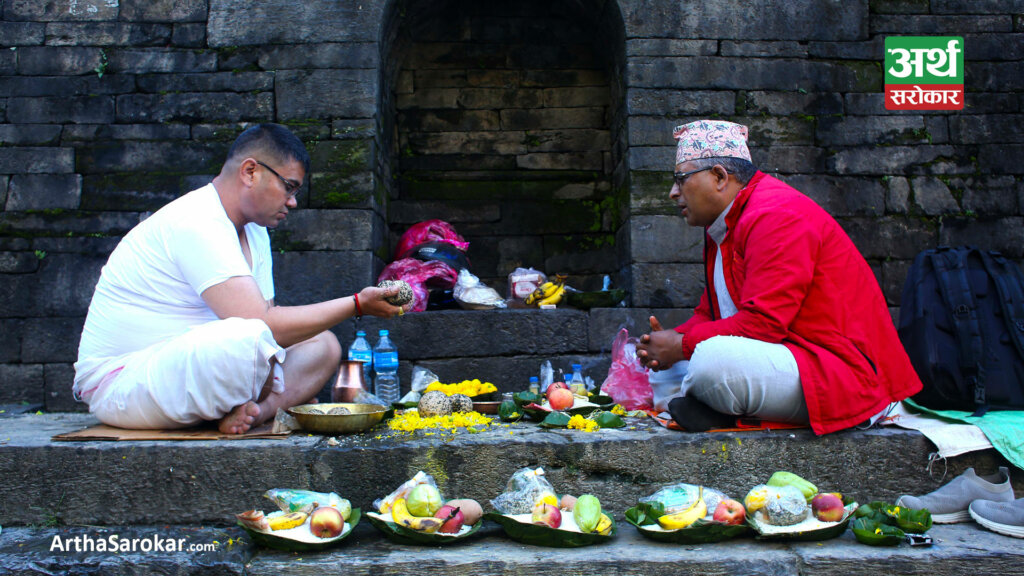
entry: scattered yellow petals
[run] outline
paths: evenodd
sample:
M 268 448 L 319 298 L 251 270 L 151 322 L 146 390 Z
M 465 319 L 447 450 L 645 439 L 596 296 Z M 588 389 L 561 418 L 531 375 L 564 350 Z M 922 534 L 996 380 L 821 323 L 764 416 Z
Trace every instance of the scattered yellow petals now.
M 627 412 L 621 405 L 615 404 L 610 411 L 614 414 L 621 416 L 626 416 Z
M 407 410 L 388 421 L 388 427 L 392 430 L 407 432 L 428 429 L 441 429 L 449 431 L 453 431 L 458 428 L 466 428 L 476 426 L 486 426 L 492 423 L 493 419 L 474 411 L 470 412 L 459 412 L 447 415 L 425 417 L 421 417 L 416 410 Z
M 596 421 L 589 419 L 577 414 L 571 417 L 567 425 L 567 429 L 577 429 L 586 432 L 594 432 L 600 428 Z

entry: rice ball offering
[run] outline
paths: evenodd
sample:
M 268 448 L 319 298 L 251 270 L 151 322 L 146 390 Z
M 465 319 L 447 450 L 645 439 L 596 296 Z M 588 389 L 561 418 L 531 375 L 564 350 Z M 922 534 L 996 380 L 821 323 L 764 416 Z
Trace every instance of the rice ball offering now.
M 431 391 L 423 395 L 418 402 L 418 414 L 423 417 L 440 416 L 448 415 L 452 413 L 452 406 L 449 397 L 442 392 L 438 391 Z
M 378 285 L 379 288 L 389 289 L 394 287 L 398 287 L 399 291 L 396 295 L 386 298 L 386 301 L 395 306 L 403 306 L 413 301 L 414 297 L 413 291 L 410 285 L 403 280 L 383 280 Z
M 454 394 L 449 397 L 452 412 L 469 412 L 474 409 L 472 400 L 470 397 L 463 394 Z

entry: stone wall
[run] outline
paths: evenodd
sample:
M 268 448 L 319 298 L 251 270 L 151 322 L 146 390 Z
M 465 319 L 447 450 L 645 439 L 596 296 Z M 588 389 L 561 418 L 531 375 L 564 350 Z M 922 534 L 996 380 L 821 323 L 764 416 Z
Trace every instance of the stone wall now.
M 286 0 L 0 0 L 0 344 L 0 403 L 44 403 L 47 409 L 77 409 L 68 396 L 79 334 L 99 270 L 121 236 L 154 209 L 211 179 L 235 135 L 252 122 L 275 121 L 292 126 L 314 155 L 310 185 L 286 223 L 272 233 L 279 303 L 296 304 L 349 294 L 374 280 L 389 257 L 396 234 L 422 210 L 425 216 L 460 213 L 487 220 L 491 212 L 446 204 L 445 195 L 412 201 L 415 170 L 450 171 L 440 182 L 465 183 L 434 157 L 444 146 L 409 102 L 409 74 L 421 69 L 412 18 L 423 22 L 483 4 L 539 7 L 544 3 L 477 3 L 388 0 L 297 2 Z M 665 0 L 566 0 L 555 14 L 575 18 L 564 26 L 540 25 L 554 46 L 578 44 L 580 30 L 592 32 L 584 56 L 595 63 L 571 82 L 580 93 L 600 87 L 579 109 L 602 108 L 592 142 L 555 134 L 546 144 L 568 153 L 602 152 L 602 162 L 592 178 L 601 236 L 615 234 L 592 253 L 592 271 L 614 270 L 616 282 L 631 290 L 631 308 L 589 317 L 588 339 L 566 338 L 559 357 L 599 358 L 624 318 L 643 319 L 649 310 L 684 318 L 702 290 L 700 231 L 688 230 L 667 199 L 673 148 L 671 127 L 703 116 L 747 123 L 755 162 L 812 196 L 840 221 L 874 268 L 894 311 L 910 259 L 923 248 L 966 242 L 1000 250 L 1019 261 L 1024 255 L 1024 129 L 1024 4 L 1019 0 L 724 0 L 712 2 Z M 965 37 L 967 108 L 951 113 L 886 112 L 882 101 L 882 45 L 891 35 L 956 35 Z M 516 10 L 479 14 L 490 35 L 535 23 Z M 410 361 L 454 366 L 460 353 L 450 345 L 443 354 L 410 344 L 402 366 L 407 375 Z M 545 357 L 542 349 L 517 349 L 520 338 L 491 352 L 506 365 L 526 366 Z M 578 239 L 562 248 L 566 258 L 520 251 L 526 266 L 556 266 L 587 251 Z M 481 267 L 492 266 L 496 277 L 519 255 L 503 260 L 481 232 Z M 471 375 L 453 367 L 448 379 L 480 376 L 512 387 L 478 358 Z M 502 327 L 471 321 L 464 342 L 492 338 Z M 517 163 L 508 180 L 526 185 L 541 167 L 521 164 L 515 150 Z M 512 233 L 525 246 L 550 233 L 524 227 Z M 499 128 L 514 131 L 512 108 L 481 108 L 497 112 Z M 473 77 L 499 77 L 500 66 L 483 59 Z M 453 33 L 473 35 L 472 14 L 462 14 Z M 528 105 L 525 109 L 550 127 L 550 110 Z M 474 155 L 463 140 L 442 156 Z M 461 117 L 471 110 L 465 99 L 448 109 Z M 351 340 L 351 322 L 336 328 L 345 345 Z M 457 66 L 469 79 L 468 52 Z M 402 155 L 406 144 L 418 146 L 419 155 Z M 486 224 L 466 225 L 474 237 Z M 575 316 L 549 316 L 555 325 Z

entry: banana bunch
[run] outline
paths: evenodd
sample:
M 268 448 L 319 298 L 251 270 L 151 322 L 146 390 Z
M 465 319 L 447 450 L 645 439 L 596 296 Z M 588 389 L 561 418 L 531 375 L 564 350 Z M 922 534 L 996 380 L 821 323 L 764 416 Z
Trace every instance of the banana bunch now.
M 549 281 L 544 283 L 536 289 L 525 299 L 525 303 L 529 305 L 538 305 L 556 304 L 560 302 L 564 293 L 566 276 L 562 275 L 556 275 L 554 282 Z
M 697 501 L 693 503 L 690 507 L 683 511 L 668 515 L 661 516 L 658 521 L 662 528 L 666 530 L 672 530 L 685 528 L 707 515 L 707 506 L 703 498 L 702 487 L 700 487 Z
M 408 509 L 406 499 L 400 497 L 391 507 L 392 518 L 396 524 L 417 531 L 427 533 L 435 533 L 443 524 L 446 519 L 431 517 L 418 517 L 411 514 Z

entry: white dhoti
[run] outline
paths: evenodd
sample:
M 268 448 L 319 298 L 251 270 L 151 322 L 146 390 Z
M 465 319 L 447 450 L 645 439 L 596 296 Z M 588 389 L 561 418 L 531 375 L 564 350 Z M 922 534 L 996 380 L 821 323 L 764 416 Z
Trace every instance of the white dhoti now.
M 273 390 L 279 392 L 284 390 L 283 373 L 279 364 L 285 360 L 286 351 L 276 343 L 268 326 L 261 320 L 230 318 L 199 325 L 172 339 L 106 362 L 102 369 L 95 371 L 94 383 L 82 382 L 78 384 L 81 398 L 89 404 L 90 410 L 102 423 L 125 428 L 144 429 L 176 428 L 219 419 L 238 406 L 257 399 L 272 370 L 275 374 Z

